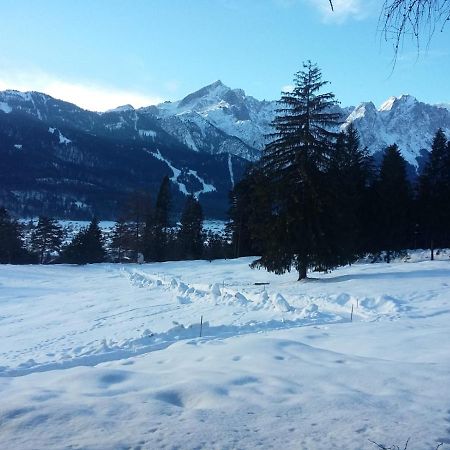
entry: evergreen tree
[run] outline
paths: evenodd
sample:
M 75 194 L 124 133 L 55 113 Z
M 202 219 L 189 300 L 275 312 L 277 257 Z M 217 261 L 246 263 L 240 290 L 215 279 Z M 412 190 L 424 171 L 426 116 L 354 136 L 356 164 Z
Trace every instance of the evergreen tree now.
M 336 141 L 335 148 L 330 159 L 329 169 L 327 174 L 330 199 L 329 203 L 333 210 L 333 225 L 334 238 L 330 241 L 335 244 L 334 253 L 336 260 L 336 264 L 341 265 L 353 262 L 357 256 L 363 253 L 364 243 L 363 218 L 362 214 L 365 198 L 365 191 L 367 186 L 370 170 L 370 159 L 366 150 L 360 148 L 359 134 L 353 125 L 349 125 L 345 132 L 341 132 Z
M 376 187 L 379 201 L 378 231 L 379 241 L 379 249 L 386 251 L 386 261 L 389 262 L 393 256 L 400 254 L 408 247 L 411 241 L 412 231 L 412 192 L 410 184 L 407 177 L 406 166 L 406 162 L 402 156 L 396 144 L 390 146 L 385 150 Z
M 253 263 L 276 273 L 284 273 L 293 267 L 299 272 L 299 279 L 306 278 L 308 268 L 325 270 L 335 266 L 335 258 L 331 251 L 332 225 L 331 210 L 327 204 L 326 185 L 326 171 L 337 134 L 331 130 L 339 124 L 339 115 L 331 111 L 337 103 L 332 93 L 319 93 L 328 82 L 322 81 L 321 72 L 317 66 L 308 61 L 296 75 L 292 92 L 284 92 L 279 103 L 278 114 L 273 123 L 275 131 L 271 136 L 272 140 L 265 148 L 261 167 L 270 184 L 271 206 L 271 215 L 258 231 L 263 246 L 261 258 Z
M 23 245 L 20 232 L 19 225 L 16 221 L 12 219 L 7 211 L 4 207 L 0 207 L 0 264 L 17 264 L 19 263 L 28 262 L 29 258 L 28 252 L 26 250 Z
M 202 257 L 204 242 L 202 227 L 203 227 L 203 214 L 201 206 L 197 199 L 192 194 L 187 197 L 181 218 L 181 224 L 178 236 L 178 240 L 180 251 L 181 259 L 199 259 Z
M 46 217 L 40 216 L 38 222 L 31 235 L 31 249 L 38 255 L 39 263 L 42 264 L 47 262 L 52 252 L 59 252 L 63 238 L 63 230 L 56 220 Z
M 125 217 L 133 231 L 132 234 L 132 242 L 135 261 L 137 261 L 139 253 L 143 253 L 144 249 L 143 239 L 145 230 L 145 225 L 149 220 L 151 213 L 151 203 L 149 194 L 145 193 L 146 192 L 134 191 L 130 196 L 125 206 L 123 217 Z
M 154 211 L 148 215 L 144 235 L 144 244 L 143 246 L 145 259 L 149 261 L 164 261 L 167 257 L 168 237 L 169 233 L 170 221 L 169 217 L 170 215 L 171 200 L 170 183 L 168 176 L 165 176 L 161 184 L 158 194 Z
M 103 239 L 98 220 L 94 218 L 88 227 L 82 230 L 77 234 L 69 245 L 63 250 L 61 257 L 61 262 L 77 264 L 99 263 L 105 261 L 106 253 L 103 244 Z
M 210 261 L 217 259 L 223 259 L 227 257 L 228 253 L 228 248 L 229 246 L 225 237 L 218 233 L 215 233 L 211 231 L 208 231 L 205 236 L 205 240 L 204 257 Z
M 114 260 L 118 262 L 122 262 L 126 260 L 127 256 L 132 252 L 133 246 L 133 231 L 128 224 L 124 218 L 118 218 L 120 219 L 116 222 L 112 232 L 111 241 L 110 247 L 114 255 Z
M 261 170 L 255 165 L 247 171 L 243 178 L 236 184 L 230 194 L 230 207 L 229 212 L 230 222 L 227 224 L 226 231 L 231 234 L 231 245 L 232 257 L 252 256 L 260 254 L 262 247 L 260 240 L 259 232 L 271 214 L 271 209 L 269 185 Z
M 420 220 L 421 228 L 425 234 L 427 243 L 430 247 L 431 251 L 431 259 L 434 259 L 434 250 L 435 246 L 446 246 L 450 245 L 449 225 L 450 221 L 450 142 L 448 142 L 442 129 L 438 129 L 434 137 L 430 154 L 429 160 L 419 180 L 419 192 Z

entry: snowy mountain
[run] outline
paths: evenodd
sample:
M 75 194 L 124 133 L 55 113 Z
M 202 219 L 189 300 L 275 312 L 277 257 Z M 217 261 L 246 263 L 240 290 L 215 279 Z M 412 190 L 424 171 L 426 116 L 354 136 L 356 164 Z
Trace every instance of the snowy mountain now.
M 226 86 L 219 80 L 187 96 L 180 101 L 163 103 L 148 111 L 160 119 L 161 125 L 168 133 L 175 135 L 193 150 L 220 153 L 224 151 L 252 160 L 257 159 L 266 142 L 265 136 L 271 131 L 270 125 L 275 115 L 276 101 L 259 101 L 251 96 L 247 96 L 242 89 L 232 89 Z M 219 130 L 218 137 L 223 140 L 214 144 L 212 137 L 218 132 L 213 129 Z M 223 136 L 228 136 L 224 141 Z
M 391 97 L 377 109 L 372 102 L 360 103 L 348 116 L 343 127 L 347 127 L 351 122 L 357 128 L 360 134 L 362 145 L 367 146 L 370 152 L 374 154 L 383 150 L 389 145 L 396 143 L 407 161 L 417 168 L 425 152 L 429 151 L 433 137 L 438 128 L 442 128 L 446 134 L 450 137 L 450 110 L 442 105 L 431 105 L 423 103 L 409 95 L 402 95 L 398 97 Z
M 95 212 L 102 212 L 101 218 L 112 218 L 117 211 L 117 200 L 132 189 L 149 189 L 154 193 L 161 178 L 166 174 L 171 178 L 175 192 L 183 196 L 192 191 L 199 196 L 210 217 L 223 217 L 228 207 L 228 191 L 242 175 L 247 163 L 258 159 L 272 129 L 271 123 L 276 113 L 277 101 L 260 101 L 246 94 L 242 89 L 230 89 L 219 80 L 177 101 L 136 109 L 127 104 L 102 113 L 85 110 L 73 104 L 36 92 L 0 91 L 0 148 L 1 166 L 0 202 L 20 213 L 33 214 L 45 210 L 61 217 L 83 218 Z M 397 97 L 391 97 L 378 108 L 371 102 L 365 102 L 355 107 L 336 108 L 342 114 L 343 130 L 351 123 L 359 130 L 362 144 L 379 160 L 381 153 L 388 145 L 396 143 L 411 166 L 410 174 L 416 173 L 426 159 L 436 130 L 440 127 L 450 136 L 450 107 L 446 105 L 431 105 L 421 102 L 408 94 Z M 116 200 L 105 200 L 108 189 L 114 189 Z M 93 181 L 97 194 L 93 196 L 87 187 Z M 118 171 L 114 175 L 105 168 Z M 55 194 L 57 185 L 62 194 Z M 29 211 L 24 204 L 33 205 Z M 71 173 L 72 179 L 66 175 L 66 170 Z M 80 183 L 88 183 L 81 189 Z
M 102 114 L 83 110 L 74 105 L 54 99 L 44 94 L 30 92 L 4 91 L 0 96 L 0 204 L 18 216 L 32 216 L 43 214 L 61 218 L 83 219 L 96 215 L 105 219 L 115 219 L 121 212 L 121 207 L 133 191 L 149 191 L 154 199 L 160 183 L 165 174 L 171 179 L 175 211 L 179 212 L 187 195 L 192 192 L 200 199 L 207 217 L 224 218 L 228 207 L 228 194 L 234 183 L 240 179 L 249 161 L 226 153 L 214 155 L 206 153 L 196 153 L 164 131 L 153 116 L 138 113 L 131 107 L 123 107 Z

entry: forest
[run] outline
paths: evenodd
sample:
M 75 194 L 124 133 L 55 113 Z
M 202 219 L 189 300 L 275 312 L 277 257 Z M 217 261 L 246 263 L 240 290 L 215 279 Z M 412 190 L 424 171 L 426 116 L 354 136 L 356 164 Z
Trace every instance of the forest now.
M 125 204 L 110 236 L 103 236 L 96 217 L 69 242 L 57 220 L 41 216 L 36 224 L 16 221 L 5 208 L 0 209 L 0 262 L 4 264 L 37 263 L 66 263 L 81 264 L 101 262 L 150 262 L 175 260 L 232 258 L 244 256 L 258 256 L 252 267 L 263 267 L 278 274 L 295 269 L 303 280 L 309 270 L 328 271 L 368 256 L 375 262 L 405 255 L 408 249 L 429 248 L 433 260 L 435 249 L 450 247 L 450 144 L 441 128 L 437 130 L 430 147 L 429 160 L 414 181 L 407 174 L 407 164 L 395 142 L 387 147 L 378 166 L 365 148 L 361 148 L 359 132 L 351 125 L 341 130 L 341 117 L 332 110 L 338 103 L 333 93 L 325 90 L 327 84 L 316 64 L 307 61 L 295 76 L 293 90 L 282 93 L 272 131 L 260 160 L 252 164 L 230 194 L 229 220 L 223 234 L 203 231 L 203 214 L 200 201 L 192 194 L 187 198 L 180 218 L 173 211 L 171 183 L 167 176 L 163 179 L 154 203 L 147 192 L 133 192 Z

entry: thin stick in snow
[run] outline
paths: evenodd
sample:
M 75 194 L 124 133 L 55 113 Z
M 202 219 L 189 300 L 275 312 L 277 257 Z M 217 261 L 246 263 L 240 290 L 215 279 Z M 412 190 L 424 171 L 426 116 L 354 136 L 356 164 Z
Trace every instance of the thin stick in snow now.
M 353 310 L 354 308 L 352 303 L 351 314 L 351 321 L 352 323 L 353 315 Z
M 202 337 L 202 332 L 203 320 L 203 316 L 201 316 L 200 327 L 200 332 L 199 337 Z

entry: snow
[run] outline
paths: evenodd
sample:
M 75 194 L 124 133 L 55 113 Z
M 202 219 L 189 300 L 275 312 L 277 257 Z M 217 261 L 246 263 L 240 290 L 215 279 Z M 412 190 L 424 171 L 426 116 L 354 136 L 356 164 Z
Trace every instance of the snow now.
M 448 326 L 450 315 L 450 255 L 442 251 L 439 262 L 426 260 L 427 253 L 417 253 L 406 262 L 387 264 L 356 264 L 325 275 L 315 274 L 308 282 L 296 282 L 296 273 L 279 276 L 247 267 L 252 258 L 224 261 L 188 261 L 138 265 L 42 266 L 0 266 L 0 426 L 3 448 L 37 449 L 87 448 L 92 449 L 154 449 L 158 448 L 207 449 L 259 448 L 360 450 L 374 448 L 367 440 L 402 446 L 409 436 L 411 449 L 435 448 L 438 442 L 449 444 L 450 396 L 450 332 Z M 204 322 L 199 338 L 201 315 Z M 354 307 L 353 323 L 349 318 Z
M 63 133 L 59 132 L 59 143 L 62 144 L 66 145 L 71 143 L 72 141 L 63 135 L 61 134 Z
M 8 114 L 9 113 L 13 110 L 12 109 L 6 102 L 0 102 L 0 111 L 2 111 Z
M 135 109 L 132 105 L 128 104 L 111 109 L 107 110 L 106 113 L 110 113 L 114 112 L 119 113 L 123 112 L 134 111 Z
M 182 173 L 180 169 L 175 168 L 168 160 L 163 157 L 159 150 L 155 152 L 150 153 L 156 158 L 166 163 L 173 173 L 173 176 L 169 179 L 178 186 L 180 192 L 187 196 L 191 194 L 190 193 L 185 184 L 178 180 Z M 187 174 L 195 178 L 202 184 L 202 188 L 200 190 L 193 193 L 194 197 L 198 198 L 200 194 L 217 191 L 214 185 L 206 183 L 205 180 L 198 175 L 197 171 L 192 170 L 188 170 Z
M 230 179 L 232 187 L 234 187 L 235 184 L 234 177 L 233 169 L 232 164 L 232 158 L 230 153 L 228 156 L 228 165 L 230 177 Z
M 156 138 L 157 134 L 154 130 L 139 130 L 139 133 L 140 137 L 150 137 L 154 139 Z
M 394 103 L 397 99 L 398 98 L 394 96 L 390 96 L 386 101 L 382 103 L 378 109 L 380 111 L 390 111 L 392 108 Z
M 71 143 L 72 141 L 63 135 L 58 129 L 51 127 L 50 128 L 49 126 L 48 131 L 50 134 L 54 134 L 56 132 L 58 133 L 59 139 L 59 143 L 62 144 L 67 145 Z
M 21 150 L 23 147 L 23 145 L 21 144 L 14 144 L 14 148 L 18 150 Z

